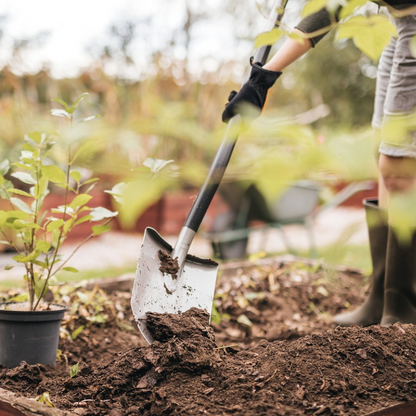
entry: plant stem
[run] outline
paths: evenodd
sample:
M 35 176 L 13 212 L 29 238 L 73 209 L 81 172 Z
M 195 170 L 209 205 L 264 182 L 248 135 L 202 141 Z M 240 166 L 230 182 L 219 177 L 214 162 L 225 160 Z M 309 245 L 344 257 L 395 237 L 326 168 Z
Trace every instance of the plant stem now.
M 52 276 L 53 276 L 62 269 L 81 247 L 94 237 L 95 235 L 96 234 L 92 233 L 87 237 L 86 237 L 84 241 L 83 241 L 79 244 L 65 261 L 53 272 Z M 114 218 L 110 218 L 104 225 L 104 226 L 109 224 Z
M 3 236 L 10 246 L 14 247 L 12 248 L 18 253 L 16 254 L 20 254 L 17 248 L 14 244 L 12 240 L 8 238 L 6 234 L 5 234 L 3 230 L 1 230 L 1 232 Z
M 30 310 L 34 310 L 33 305 L 34 301 L 34 288 L 36 284 L 35 279 L 34 263 L 31 260 L 30 265 L 30 274 L 28 277 L 28 283 L 30 286 L 30 292 L 33 292 L 30 296 Z M 33 216 L 33 223 L 36 224 L 38 219 L 39 209 L 39 201 L 36 197 L 36 191 L 35 194 L 35 208 Z M 31 233 L 31 238 L 30 247 L 32 253 L 35 245 L 35 228 L 32 228 Z M 39 190 L 40 188 L 40 178 L 39 171 L 40 167 L 39 165 L 37 170 L 36 168 L 36 181 Z M 42 154 L 42 145 L 40 148 L 40 157 Z M 35 307 L 36 309 L 37 303 Z
M 12 209 L 13 212 L 14 210 L 15 212 L 16 208 L 12 202 L 10 197 L 5 187 L 3 185 L 2 188 Z M 28 255 L 28 248 L 25 242 L 23 240 L 24 248 L 25 255 Z M 20 254 L 17 250 L 16 251 Z
M 29 266 L 29 264 L 25 264 L 25 266 L 27 277 L 27 285 L 29 296 L 30 309 L 32 310 L 32 308 L 34 300 L 34 291 L 33 286 L 31 283 L 31 270 Z M 6 188 L 3 185 L 2 188 L 10 205 L 12 210 L 16 210 L 15 206 L 14 206 L 8 193 Z M 8 242 L 15 250 L 17 254 L 21 254 L 17 248 L 14 244 L 13 241 L 6 236 L 3 230 L 1 232 L 4 237 Z M 24 238 L 23 240 L 25 257 L 26 256 L 28 255 L 28 248 L 27 243 L 24 242 Z
M 48 273 L 46 278 L 39 296 L 35 305 L 34 309 L 36 309 L 39 304 L 41 299 L 45 293 L 47 285 L 51 277 L 54 273 L 52 275 L 52 270 L 56 260 L 57 255 L 61 245 L 61 240 L 65 224 L 63 224 L 59 234 L 58 240 L 53 255 L 52 261 L 50 266 L 48 269 Z M 70 151 L 68 151 L 68 162 L 66 176 L 65 199 L 65 206 L 62 219 L 65 222 L 68 204 L 69 184 L 70 172 L 70 168 L 71 164 L 70 163 L 71 159 L 70 155 Z

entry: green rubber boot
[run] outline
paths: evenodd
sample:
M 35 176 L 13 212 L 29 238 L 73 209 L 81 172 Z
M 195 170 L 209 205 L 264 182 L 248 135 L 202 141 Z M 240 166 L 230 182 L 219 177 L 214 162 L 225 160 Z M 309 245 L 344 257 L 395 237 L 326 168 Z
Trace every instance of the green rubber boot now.
M 398 322 L 416 324 L 416 233 L 414 233 L 411 239 L 407 244 L 398 241 L 397 237 L 394 231 L 390 228 L 388 240 L 386 270 L 384 301 L 384 308 L 381 323 L 382 326 L 388 326 Z
M 335 324 L 342 326 L 349 326 L 351 325 L 364 326 L 379 324 L 382 318 L 384 301 L 384 285 L 386 262 L 386 255 L 388 236 L 388 227 L 386 223 L 385 211 L 379 208 L 377 198 L 363 200 L 366 213 L 366 217 L 369 236 L 370 249 L 373 268 L 372 279 L 372 284 L 369 295 L 363 304 L 357 310 L 336 315 L 333 320 Z

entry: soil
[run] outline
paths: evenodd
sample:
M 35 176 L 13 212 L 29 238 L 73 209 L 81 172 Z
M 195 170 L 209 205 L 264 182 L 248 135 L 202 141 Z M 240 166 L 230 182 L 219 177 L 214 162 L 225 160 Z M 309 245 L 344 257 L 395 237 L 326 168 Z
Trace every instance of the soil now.
M 0 304 L 0 310 L 4 310 L 19 311 L 26 312 L 31 311 L 29 302 L 9 302 L 11 303 L 4 304 Z M 40 303 L 36 309 L 36 311 L 47 311 L 54 310 L 59 311 L 57 310 L 62 310 L 62 306 L 49 303 Z
M 353 271 L 335 271 L 316 266 L 271 261 L 267 264 L 223 269 L 218 285 L 211 325 L 204 311 L 193 309 L 181 315 L 148 314 L 148 325 L 156 341 L 150 347 L 144 342 L 135 326 L 129 305 L 130 292 L 117 292 L 107 296 L 97 287 L 91 291 L 75 290 L 58 301 L 72 303 L 72 313 L 65 318 L 56 366 L 28 365 L 24 363 L 14 369 L 0 368 L 0 387 L 33 399 L 47 392 L 54 406 L 77 415 L 269 415 L 364 415 L 382 408 L 416 399 L 416 326 L 396 324 L 387 328 L 379 326 L 342 328 L 333 326 L 331 316 L 348 307 L 352 308 L 361 303 L 365 296 L 367 278 Z M 70 368 L 78 363 L 78 372 L 71 377 Z
M 170 274 L 172 277 L 172 279 L 176 279 L 179 268 L 179 266 L 177 258 L 173 259 L 170 255 L 166 250 L 159 250 L 159 252 L 158 256 L 161 263 L 161 265 L 159 269 L 163 274 Z

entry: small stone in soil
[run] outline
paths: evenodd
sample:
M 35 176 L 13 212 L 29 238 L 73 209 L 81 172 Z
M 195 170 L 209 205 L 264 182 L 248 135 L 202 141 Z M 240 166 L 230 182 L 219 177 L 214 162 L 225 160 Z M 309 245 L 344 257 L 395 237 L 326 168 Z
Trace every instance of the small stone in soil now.
M 177 258 L 173 259 L 169 253 L 165 250 L 159 250 L 159 252 L 158 256 L 161 263 L 159 270 L 163 273 L 165 274 L 169 274 L 172 276 L 172 280 L 177 278 L 177 274 L 179 270 L 179 266 Z

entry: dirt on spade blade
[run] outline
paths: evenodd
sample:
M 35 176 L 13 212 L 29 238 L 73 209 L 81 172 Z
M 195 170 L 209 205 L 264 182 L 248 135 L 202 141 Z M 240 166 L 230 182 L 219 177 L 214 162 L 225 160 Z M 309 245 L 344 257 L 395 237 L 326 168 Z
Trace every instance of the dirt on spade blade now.
M 177 279 L 177 274 L 179 270 L 179 266 L 177 258 L 172 258 L 170 254 L 165 250 L 159 250 L 158 256 L 160 261 L 161 265 L 159 269 L 160 270 L 162 274 L 167 274 L 171 275 L 173 279 Z
M 180 315 L 150 313 L 148 317 L 148 324 L 156 340 L 152 346 L 147 346 L 139 337 L 137 328 L 127 327 L 132 321 L 128 306 L 129 293 L 115 293 L 104 311 L 109 315 L 105 324 L 89 324 L 80 307 L 64 325 L 69 333 L 84 324 L 84 329 L 71 342 L 66 335 L 60 342 L 60 359 L 55 367 L 23 364 L 14 369 L 0 368 L 0 387 L 34 399 L 47 391 L 54 406 L 75 415 L 285 415 L 365 415 L 381 408 L 416 399 L 416 326 L 408 325 L 336 328 L 314 310 L 307 314 L 306 308 L 314 298 L 315 308 L 339 311 L 336 288 L 323 280 L 319 270 L 309 270 L 304 276 L 304 283 L 297 277 L 290 284 L 287 272 L 295 270 L 298 276 L 299 269 L 280 265 L 279 273 L 275 268 L 244 270 L 251 278 L 245 294 L 260 288 L 269 295 L 264 297 L 247 296 L 250 305 L 245 305 L 246 316 L 259 329 L 248 331 L 248 321 L 237 322 L 241 312 L 234 303 L 246 286 L 241 275 L 239 290 L 233 289 L 233 278 L 222 277 L 218 287 L 229 289 L 229 299 L 221 295 L 223 304 L 215 303 L 224 315 L 221 323 L 208 325 L 208 316 L 204 311 L 192 309 Z M 354 286 L 362 280 L 362 276 L 345 274 L 340 289 L 346 283 L 351 304 L 356 296 Z M 281 335 L 281 339 L 271 340 L 270 325 L 290 327 L 292 322 L 290 341 L 285 330 L 274 332 Z M 71 378 L 69 369 L 77 362 L 79 371 Z M 267 313 L 271 309 L 278 318 L 275 322 Z M 258 334 L 269 334 L 269 339 L 258 338 Z M 306 319 L 293 318 L 294 311 Z M 275 285 L 273 292 L 264 282 Z M 114 318 L 110 317 L 113 305 L 115 310 Z M 312 290 L 302 290 L 303 283 Z M 282 308 L 279 297 L 287 307 Z M 315 290 L 324 295 L 320 299 Z M 295 336 L 296 328 L 302 331 Z

